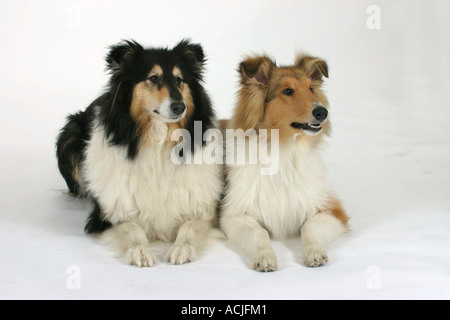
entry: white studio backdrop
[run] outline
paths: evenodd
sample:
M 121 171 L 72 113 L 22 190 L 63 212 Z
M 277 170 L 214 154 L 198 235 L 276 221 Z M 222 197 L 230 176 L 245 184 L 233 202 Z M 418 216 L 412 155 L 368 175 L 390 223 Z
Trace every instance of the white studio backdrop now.
M 410 298 L 449 299 L 450 211 L 450 48 L 450 0 L 317 0 L 166 0 L 130 1 L 0 0 L 0 176 L 0 298 L 29 298 L 84 299 L 88 298 L 187 299 L 395 299 Z M 331 70 L 325 86 L 330 103 L 330 117 L 333 122 L 333 134 L 324 157 L 328 167 L 329 182 L 342 200 L 351 218 L 352 231 L 330 251 L 330 264 L 315 270 L 301 266 L 300 239 L 273 242 L 281 270 L 270 274 L 255 273 L 236 251 L 224 241 L 193 263 L 182 266 L 171 266 L 161 261 L 148 271 L 133 268 L 112 257 L 105 248 L 82 232 L 90 207 L 85 202 L 71 198 L 62 192 L 66 187 L 57 169 L 54 148 L 56 136 L 67 115 L 87 106 L 101 93 L 107 81 L 104 58 L 110 45 L 131 38 L 147 46 L 173 46 L 185 37 L 202 44 L 207 57 L 205 87 L 210 94 L 219 118 L 229 118 L 234 107 L 238 80 L 236 68 L 246 54 L 266 52 L 282 65 L 293 63 L 296 52 L 303 50 L 326 59 Z M 81 285 L 69 280 L 81 271 Z M 166 254 L 162 245 L 158 258 Z
M 286 0 L 218 1 L 214 0 L 128 1 L 1 1 L 0 28 L 2 35 L 0 69 L 0 91 L 2 100 L 0 134 L 0 144 L 46 144 L 53 139 L 68 113 L 85 107 L 100 93 L 107 81 L 104 59 L 109 45 L 131 38 L 147 46 L 173 46 L 181 39 L 187 37 L 202 44 L 208 58 L 205 87 L 211 95 L 219 117 L 228 117 L 231 113 L 238 81 L 236 69 L 241 58 L 246 54 L 266 52 L 280 64 L 292 64 L 296 52 L 304 50 L 324 58 L 329 62 L 330 77 L 326 84 L 332 106 L 339 102 L 336 112 L 341 115 L 364 112 L 364 106 L 350 108 L 350 99 L 371 96 L 385 98 L 395 97 L 402 101 L 401 111 L 392 110 L 391 118 L 399 116 L 418 95 L 429 96 L 431 104 L 445 112 L 443 99 L 448 97 L 450 44 L 449 1 L 412 1 L 386 0 L 374 1 L 332 0 L 310 1 Z M 421 112 L 417 117 L 430 117 L 436 112 Z M 373 14 L 379 14 L 379 25 L 374 19 Z

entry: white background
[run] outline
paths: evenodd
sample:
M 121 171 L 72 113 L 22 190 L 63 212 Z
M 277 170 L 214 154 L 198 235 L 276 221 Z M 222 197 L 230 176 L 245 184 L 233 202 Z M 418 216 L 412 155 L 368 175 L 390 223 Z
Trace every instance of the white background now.
M 335 1 L 262 0 L 120 1 L 2 1 L 0 5 L 0 178 L 0 299 L 86 299 L 93 298 L 120 299 L 450 299 L 450 294 L 450 34 L 450 1 Z M 251 270 L 249 261 L 225 241 L 218 241 L 195 262 L 182 266 L 170 266 L 162 260 L 169 246 L 155 243 L 160 262 L 152 269 L 140 269 L 126 265 L 82 230 L 91 206 L 64 194 L 65 184 L 57 169 L 54 148 L 55 138 L 67 115 L 85 107 L 99 95 L 107 81 L 104 59 L 109 45 L 131 37 L 146 46 L 172 46 L 186 36 L 202 44 L 208 59 L 205 84 L 220 118 L 229 117 L 233 109 L 238 81 L 236 67 L 245 54 L 267 52 L 280 64 L 292 64 L 296 52 L 303 49 L 328 61 L 331 77 L 326 82 L 334 133 L 324 157 L 328 166 L 329 182 L 340 196 L 350 216 L 352 230 L 329 250 L 330 264 L 311 270 L 302 265 L 300 240 L 294 239 L 273 242 L 279 261 L 279 271 L 265 275 Z M 374 4 L 380 7 L 381 29 L 372 31 L 367 27 L 368 7 Z M 80 271 L 80 289 L 73 288 L 73 276 L 71 266 Z

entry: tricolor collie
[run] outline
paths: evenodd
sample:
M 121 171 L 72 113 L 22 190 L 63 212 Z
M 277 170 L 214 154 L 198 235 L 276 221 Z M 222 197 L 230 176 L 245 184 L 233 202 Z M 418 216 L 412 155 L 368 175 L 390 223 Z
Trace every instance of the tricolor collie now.
M 196 256 L 197 246 L 217 224 L 216 207 L 223 188 L 221 167 L 215 164 L 190 165 L 174 162 L 171 155 L 174 145 L 179 142 L 171 140 L 172 133 L 179 128 L 193 134 L 195 121 L 201 121 L 203 131 L 215 127 L 214 113 L 209 98 L 202 85 L 202 76 L 205 60 L 202 46 L 183 40 L 171 50 L 163 48 L 144 48 L 134 41 L 125 41 L 111 47 L 106 59 L 111 77 L 105 93 L 98 98 L 85 110 L 69 116 L 57 139 L 57 154 L 59 169 L 66 182 L 70 192 L 93 199 L 95 206 L 85 227 L 86 233 L 95 233 L 112 242 L 129 263 L 141 267 L 154 266 L 155 256 L 150 247 L 150 241 L 159 240 L 175 243 L 166 255 L 169 263 L 180 264 L 192 261 Z M 192 145 L 192 153 L 179 156 L 189 157 L 205 148 L 204 144 Z
M 303 54 L 298 56 L 293 66 L 278 67 L 270 58 L 263 56 L 248 57 L 240 64 L 239 71 L 241 79 L 237 105 L 233 116 L 227 125 L 229 129 L 241 129 L 255 134 L 248 134 L 249 143 L 256 140 L 260 151 L 263 143 L 269 149 L 272 156 L 279 151 L 278 171 L 267 174 L 261 174 L 262 163 L 227 164 L 225 196 L 221 205 L 221 226 L 230 241 L 243 248 L 252 260 L 253 268 L 260 271 L 272 271 L 278 268 L 275 254 L 271 246 L 270 237 L 282 238 L 301 234 L 304 264 L 309 267 L 321 266 L 327 262 L 327 246 L 336 239 L 346 230 L 348 218 L 340 202 L 327 187 L 325 181 L 325 170 L 320 154 L 325 136 L 329 135 L 331 130 L 328 118 L 328 102 L 321 88 L 324 77 L 328 77 L 328 67 L 324 60 Z M 231 150 L 235 145 L 227 145 L 227 156 Z

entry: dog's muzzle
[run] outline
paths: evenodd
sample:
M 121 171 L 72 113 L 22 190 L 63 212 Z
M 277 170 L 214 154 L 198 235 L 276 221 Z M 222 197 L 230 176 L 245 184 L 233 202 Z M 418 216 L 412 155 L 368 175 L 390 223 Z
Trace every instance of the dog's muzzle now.
M 324 106 L 320 105 L 313 109 L 312 114 L 312 120 L 308 123 L 301 123 L 295 122 L 291 123 L 291 127 L 295 129 L 302 129 L 308 134 L 314 135 L 315 134 L 319 133 L 322 129 L 322 125 L 326 120 L 328 116 L 328 111 Z

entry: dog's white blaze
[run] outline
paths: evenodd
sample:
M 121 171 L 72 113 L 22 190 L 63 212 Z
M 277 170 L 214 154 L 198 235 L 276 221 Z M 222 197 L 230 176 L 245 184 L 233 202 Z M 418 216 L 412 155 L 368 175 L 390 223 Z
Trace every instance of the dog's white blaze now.
M 167 127 L 163 121 L 153 121 L 150 134 L 161 142 L 146 148 L 142 148 L 134 160 L 127 160 L 127 148 L 109 145 L 103 127 L 96 122 L 91 139 L 88 143 L 83 168 L 84 176 L 88 189 L 99 202 L 106 218 L 113 224 L 124 222 L 134 222 L 143 229 L 150 240 L 157 239 L 164 241 L 174 241 L 181 225 L 188 220 L 194 220 L 210 222 L 215 219 L 217 202 L 222 191 L 221 169 L 219 165 L 177 165 L 172 162 L 170 156 L 171 148 L 162 143 L 166 139 Z
M 186 108 L 183 113 L 180 115 L 176 115 L 172 112 L 170 107 L 172 102 L 172 100 L 168 98 L 165 98 L 159 107 L 159 114 L 153 112 L 153 115 L 157 118 L 166 122 L 172 123 L 173 122 L 177 122 L 185 117 L 187 112 Z

